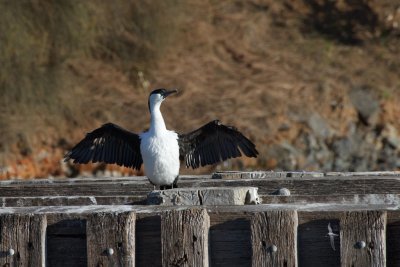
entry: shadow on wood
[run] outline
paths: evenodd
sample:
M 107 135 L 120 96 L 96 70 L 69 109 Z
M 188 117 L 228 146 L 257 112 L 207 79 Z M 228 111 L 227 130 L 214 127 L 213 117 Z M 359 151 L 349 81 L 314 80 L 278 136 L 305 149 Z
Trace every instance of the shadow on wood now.
M 87 265 L 86 220 L 72 219 L 65 219 L 53 224 L 49 225 L 48 224 L 46 238 L 47 236 L 47 253 L 46 266 L 69 267 L 67 266 L 86 267 Z
M 145 267 L 152 266 L 157 267 L 162 266 L 161 257 L 161 217 L 158 215 L 154 216 L 150 216 L 141 218 L 138 216 L 136 223 L 136 267 Z
M 298 225 L 298 263 L 299 267 L 317 266 L 332 267 L 340 266 L 340 239 L 338 235 L 334 239 L 334 243 L 335 251 L 331 246 L 329 237 L 327 236 L 328 232 L 328 224 L 330 223 L 333 233 L 339 234 L 339 220 L 316 220 Z
M 387 257 L 387 266 L 400 266 L 400 221 L 396 221 L 387 225 L 386 239 Z
M 218 224 L 210 226 L 210 266 L 219 266 L 242 267 L 251 266 L 251 257 L 252 253 L 251 246 L 251 240 L 250 219 L 234 219 Z M 211 217 L 212 221 L 213 217 Z

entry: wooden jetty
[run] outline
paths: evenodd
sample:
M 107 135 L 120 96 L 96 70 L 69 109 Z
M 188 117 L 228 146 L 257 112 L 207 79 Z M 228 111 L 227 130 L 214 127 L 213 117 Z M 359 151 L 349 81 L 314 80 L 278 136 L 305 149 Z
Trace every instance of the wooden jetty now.
M 12 180 L 0 181 L 0 266 L 306 266 L 355 266 L 400 266 L 400 172 L 336 173 L 300 172 L 222 172 L 207 176 L 183 176 L 180 181 L 180 189 L 168 193 L 152 192 L 153 188 L 144 177 L 58 179 Z M 328 235 L 328 224 L 332 229 L 333 243 Z M 155 195 L 160 201 L 154 201 Z

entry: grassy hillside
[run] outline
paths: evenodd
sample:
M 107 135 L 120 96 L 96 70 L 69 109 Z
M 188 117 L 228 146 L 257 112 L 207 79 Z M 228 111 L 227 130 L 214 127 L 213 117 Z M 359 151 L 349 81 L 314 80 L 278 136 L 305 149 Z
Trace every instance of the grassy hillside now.
M 236 126 L 255 141 L 261 154 L 257 161 L 239 160 L 230 162 L 225 168 L 255 168 L 296 170 L 354 170 L 397 169 L 400 165 L 397 161 L 400 145 L 398 114 L 400 55 L 400 8 L 392 1 L 324 1 L 271 1 L 177 1 L 83 1 L 24 0 L 0 2 L 0 61 L 2 65 L 0 72 L 0 147 L 1 177 L 21 176 L 74 175 L 82 171 L 93 172 L 92 168 L 82 170 L 59 163 L 63 153 L 89 131 L 105 122 L 112 121 L 138 133 L 148 126 L 147 95 L 154 87 L 180 88 L 180 94 L 162 106 L 168 127 L 183 131 L 191 130 L 215 118 Z M 94 166 L 95 170 L 103 170 L 104 166 Z

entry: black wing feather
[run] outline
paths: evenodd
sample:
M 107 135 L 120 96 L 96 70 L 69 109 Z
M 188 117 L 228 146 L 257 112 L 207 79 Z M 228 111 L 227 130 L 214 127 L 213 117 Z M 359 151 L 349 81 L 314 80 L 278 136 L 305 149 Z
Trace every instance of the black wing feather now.
M 87 163 L 91 161 L 94 162 L 102 162 L 112 164 L 114 163 L 123 166 L 133 168 L 139 170 L 143 162 L 140 151 L 140 139 L 139 135 L 128 131 L 112 123 L 107 123 L 87 134 L 84 139 L 83 139 L 65 155 L 65 161 L 72 159 L 74 163 Z
M 195 131 L 185 134 L 179 134 L 180 159 L 185 161 L 187 167 L 198 168 L 198 167 L 213 164 L 231 158 L 239 157 L 243 154 L 249 157 L 257 157 L 258 153 L 253 143 L 235 128 L 230 126 L 226 126 L 216 120 L 208 123 Z

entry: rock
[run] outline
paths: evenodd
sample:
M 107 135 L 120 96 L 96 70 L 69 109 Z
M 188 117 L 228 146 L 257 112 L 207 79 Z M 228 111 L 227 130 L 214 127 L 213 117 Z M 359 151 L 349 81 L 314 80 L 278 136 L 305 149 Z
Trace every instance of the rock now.
M 266 152 L 265 157 L 268 159 L 275 159 L 277 163 L 278 164 L 274 167 L 277 171 L 282 170 L 291 170 L 298 169 L 298 161 L 297 159 L 301 154 L 296 148 L 287 142 L 286 143 L 285 141 L 280 144 L 275 144 L 269 147 L 265 152 Z
M 350 100 L 357 111 L 362 122 L 367 125 L 374 125 L 377 123 L 378 117 L 380 110 L 380 104 L 378 98 L 372 90 L 366 87 L 354 87 L 349 93 Z
M 147 200 L 147 204 L 152 205 L 160 205 L 164 206 L 179 205 L 235 205 L 256 204 L 260 204 L 260 199 L 258 195 L 258 188 L 254 187 L 208 187 L 204 188 L 180 188 L 165 190 L 156 190 L 149 193 Z
M 323 138 L 330 138 L 333 134 L 333 132 L 331 128 L 325 120 L 325 119 L 321 117 L 318 113 L 314 113 L 308 118 L 307 122 L 308 126 L 309 126 L 316 136 Z
M 389 124 L 387 124 L 384 129 L 382 133 L 382 135 L 388 143 L 390 145 L 394 148 L 397 149 L 400 147 L 400 138 L 398 134 L 397 130 L 393 125 Z

